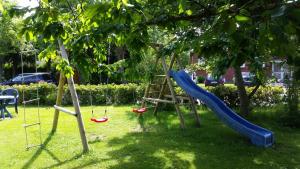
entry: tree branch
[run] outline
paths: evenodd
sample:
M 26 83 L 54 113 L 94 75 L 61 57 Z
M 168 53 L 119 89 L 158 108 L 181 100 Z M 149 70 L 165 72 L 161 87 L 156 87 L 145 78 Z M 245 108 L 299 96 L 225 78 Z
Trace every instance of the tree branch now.
M 173 16 L 169 16 L 161 17 L 158 19 L 156 18 L 152 20 L 145 22 L 144 25 L 162 25 L 171 22 L 186 21 L 200 20 L 204 18 L 208 18 L 209 17 L 217 15 L 215 14 L 203 12 L 195 15 L 185 15 Z
M 260 87 L 260 83 L 258 83 L 248 96 L 249 101 L 254 95 L 259 88 Z
M 149 20 L 143 23 L 142 25 L 163 25 L 174 22 L 185 21 L 197 21 L 211 17 L 216 16 L 220 14 L 220 12 L 214 12 L 210 10 L 209 11 L 205 10 L 197 14 L 191 15 L 189 15 L 183 14 L 175 16 L 165 14 L 165 16 L 162 15 L 158 16 L 154 16 L 152 20 Z M 251 12 L 258 11 L 262 11 L 269 10 L 273 9 L 282 5 L 286 5 L 291 7 L 298 8 L 300 7 L 300 3 L 298 2 L 295 2 L 291 3 L 279 3 L 277 4 L 271 3 L 265 6 L 266 7 L 256 6 L 255 8 L 251 8 L 250 11 Z M 229 9 L 224 12 L 227 12 L 229 14 L 237 14 L 235 13 L 239 12 L 240 8 L 236 11 L 232 11 L 232 9 Z M 241 6 L 243 7 L 250 5 L 248 4 L 253 2 L 252 1 L 248 2 Z

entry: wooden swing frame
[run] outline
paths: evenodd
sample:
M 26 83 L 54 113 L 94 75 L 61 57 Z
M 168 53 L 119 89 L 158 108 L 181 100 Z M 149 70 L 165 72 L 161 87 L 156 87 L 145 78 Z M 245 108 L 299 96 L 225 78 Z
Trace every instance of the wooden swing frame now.
M 65 78 L 64 74 L 61 71 L 60 75 L 58 87 L 56 103 L 54 106 L 55 111 L 54 116 L 52 130 L 53 134 L 56 131 L 60 112 L 62 112 L 75 117 L 77 120 L 80 135 L 83 148 L 83 152 L 88 152 L 89 150 L 88 142 L 87 141 L 85 129 L 81 114 L 80 107 L 80 106 L 77 93 L 75 87 L 74 81 L 72 76 L 68 78 L 67 77 L 68 88 L 69 88 L 75 112 L 72 111 L 61 107 L 62 102 L 62 98 L 64 90 Z M 60 39 L 59 38 L 58 42 L 60 49 L 62 58 L 69 62 L 67 53 L 64 45 Z
M 175 108 L 180 122 L 180 126 L 181 128 L 185 128 L 185 123 L 183 115 L 180 110 L 180 107 L 181 103 L 177 101 L 180 100 L 185 100 L 189 101 L 191 108 L 191 110 L 194 115 L 197 127 L 201 125 L 199 116 L 197 112 L 196 106 L 193 98 L 187 95 L 186 97 L 184 96 L 176 95 L 176 93 L 174 89 L 173 80 L 172 82 L 170 75 L 169 77 L 169 72 L 173 67 L 175 62 L 177 61 L 177 63 L 182 70 L 182 67 L 175 54 L 172 54 L 169 66 L 167 65 L 166 61 L 166 57 L 164 56 L 157 57 L 155 64 L 156 66 L 161 58 L 161 63 L 163 68 L 164 74 L 165 75 L 155 75 L 160 77 L 164 77 L 163 83 L 159 84 L 161 86 L 158 97 L 154 98 L 150 97 L 151 90 L 150 92 L 150 90 L 152 85 L 156 85 L 158 84 L 154 84 L 150 81 L 145 91 L 142 104 L 142 107 L 145 107 L 146 101 L 153 102 L 155 103 L 155 106 L 153 114 L 157 117 L 158 109 L 158 108 L 161 102 L 162 103 L 173 104 Z M 164 95 L 164 90 L 165 92 L 166 87 L 168 87 L 170 92 L 170 94 L 168 95 Z M 153 48 L 156 50 L 160 50 L 162 47 L 161 45 L 157 45 Z M 172 100 L 167 100 L 170 99 Z

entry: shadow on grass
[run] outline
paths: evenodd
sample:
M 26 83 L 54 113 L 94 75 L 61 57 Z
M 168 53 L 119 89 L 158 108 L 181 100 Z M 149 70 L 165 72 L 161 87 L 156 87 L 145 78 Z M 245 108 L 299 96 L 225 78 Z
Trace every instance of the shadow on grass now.
M 111 147 L 121 147 L 108 153 L 111 158 L 118 161 L 116 165 L 109 167 L 113 169 L 134 168 L 189 168 L 193 167 L 200 168 L 263 168 L 295 168 L 299 167 L 300 162 L 298 158 L 290 158 L 290 153 L 294 152 L 299 155 L 300 147 L 290 141 L 283 141 L 281 137 L 279 142 L 271 148 L 264 148 L 256 147 L 250 143 L 250 140 L 238 134 L 218 120 L 214 115 L 207 113 L 201 114 L 202 118 L 206 120 L 201 128 L 188 128 L 184 130 L 179 129 L 178 123 L 170 123 L 170 114 L 162 113 L 156 118 L 159 118 L 154 130 L 151 128 L 155 117 L 150 113 L 143 116 L 137 116 L 139 124 L 143 130 L 138 132 L 134 131 L 121 138 L 112 139 L 107 143 Z M 191 116 L 188 120 L 191 125 L 193 120 Z M 133 116 L 128 111 L 128 115 L 131 119 Z M 282 152 L 284 155 L 280 157 L 277 155 Z M 271 127 L 273 123 L 265 125 Z M 284 135 L 284 131 L 277 131 Z M 172 114 L 174 120 L 177 116 Z
M 54 134 L 55 133 L 51 132 L 42 144 L 42 145 L 34 154 L 30 159 L 30 160 L 25 163 L 22 168 L 22 169 L 26 169 L 30 167 L 35 160 L 40 156 L 42 152 L 45 152 L 51 156 L 51 158 L 57 162 L 58 163 L 52 166 L 47 167 L 45 168 L 50 168 L 59 166 L 72 161 L 81 157 L 83 153 L 76 155 L 70 159 L 68 160 L 62 161 L 57 157 L 56 157 L 54 153 L 47 149 L 47 146 L 48 144 L 51 140 Z
M 80 164 L 76 165 L 73 169 L 77 169 L 96 166 L 101 169 L 103 163 L 104 167 L 114 169 L 137 168 L 201 168 L 299 168 L 298 157 L 300 149 L 292 139 L 286 136 L 294 133 L 285 133 L 285 130 L 281 130 L 275 131 L 282 136 L 278 138 L 278 144 L 271 148 L 260 148 L 253 146 L 247 138 L 241 136 L 226 126 L 221 122 L 210 112 L 200 114 L 203 123 L 201 128 L 196 128 L 190 124 L 194 124 L 193 115 L 185 114 L 187 125 L 187 129 L 183 130 L 180 129 L 178 119 L 176 113 L 161 111 L 157 118 L 152 115 L 151 110 L 140 117 L 131 112 L 126 112 L 129 119 L 136 119 L 141 130 L 132 130 L 124 136 L 107 140 L 107 147 L 114 147 L 108 151 L 103 151 L 95 152 L 100 156 L 94 156 L 90 159 L 84 160 L 81 154 L 76 155 L 70 159 L 59 161 L 52 152 L 52 158 L 56 160 L 58 163 L 45 168 L 55 168 L 68 163 L 75 162 L 75 160 L 80 159 Z M 29 167 L 43 150 L 39 150 L 23 168 Z M 46 146 L 52 136 L 44 142 Z M 99 140 L 92 142 L 88 142 L 91 144 L 97 144 Z M 101 158 L 103 153 L 109 157 Z M 272 124 L 266 123 L 266 126 L 272 126 Z M 296 129 L 290 132 L 297 133 Z M 112 160 L 116 162 L 105 163 Z M 295 158 L 290 156 L 295 154 Z
M 26 169 L 30 167 L 32 163 L 36 160 L 43 151 L 45 149 L 42 147 L 46 147 L 46 146 L 50 141 L 52 137 L 54 134 L 55 133 L 50 133 L 43 143 L 42 144 L 42 145 L 35 153 L 30 159 L 30 160 L 26 162 L 22 168 L 22 169 Z M 50 156 L 54 158 L 52 159 L 58 160 L 58 158 L 52 153 L 50 153 Z
M 71 162 L 76 160 L 80 158 L 80 156 L 81 158 L 83 154 L 81 153 L 82 154 L 78 154 L 69 159 L 62 161 L 59 162 L 59 163 L 51 165 L 51 166 L 44 167 L 43 169 L 53 168 L 58 167 Z M 98 163 L 96 161 L 93 163 Z

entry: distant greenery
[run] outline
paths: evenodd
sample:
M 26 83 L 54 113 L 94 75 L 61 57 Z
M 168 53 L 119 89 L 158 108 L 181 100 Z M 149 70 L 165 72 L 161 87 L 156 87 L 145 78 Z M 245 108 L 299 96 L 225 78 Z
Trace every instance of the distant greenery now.
M 122 84 L 118 85 L 114 84 L 102 85 L 77 85 L 76 88 L 80 103 L 83 105 L 90 105 L 91 101 L 96 105 L 106 104 L 108 101 L 116 105 L 125 104 L 130 104 L 143 101 L 142 99 L 146 85 L 144 84 L 135 84 L 132 83 L 128 84 Z M 284 91 L 282 87 L 275 87 L 267 86 L 259 88 L 255 95 L 253 97 L 250 102 L 252 107 L 270 106 L 281 103 L 285 101 Z M 200 84 L 201 87 L 213 93 L 221 99 L 228 105 L 233 108 L 237 107 L 239 103 L 238 95 L 236 86 L 228 84 L 222 85 L 215 87 L 206 87 L 202 84 Z M 43 105 L 51 105 L 55 104 L 56 96 L 56 87 L 57 86 L 45 83 L 41 83 L 39 89 L 40 99 L 41 97 L 40 103 Z M 31 99 L 36 97 L 36 90 L 39 86 L 37 84 L 33 84 L 29 86 L 19 86 L 15 85 L 14 88 L 18 89 L 20 95 L 19 102 L 22 103 L 22 91 L 24 90 L 26 100 Z M 65 89 L 65 93 L 63 99 L 63 105 L 71 105 L 72 101 L 66 84 Z M 184 94 L 183 90 L 177 87 L 175 91 L 179 94 Z M 253 90 L 253 87 L 249 88 L 246 88 L 248 94 Z M 5 86 L 0 86 L 0 90 L 8 87 Z

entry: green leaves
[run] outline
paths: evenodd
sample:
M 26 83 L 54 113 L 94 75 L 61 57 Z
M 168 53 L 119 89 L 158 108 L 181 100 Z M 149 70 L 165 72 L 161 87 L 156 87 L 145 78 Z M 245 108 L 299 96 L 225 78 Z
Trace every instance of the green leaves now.
M 58 22 L 53 22 L 49 24 L 45 27 L 44 32 L 44 34 L 43 32 L 45 38 L 50 38 L 48 39 L 55 37 L 60 37 L 58 36 L 63 35 L 64 31 L 62 23 Z
M 56 69 L 61 72 L 68 78 L 69 78 L 74 75 L 74 72 L 72 68 L 69 64 L 67 60 L 63 59 L 60 59 L 60 62 L 57 64 Z
M 49 45 L 48 47 L 41 52 L 40 52 L 38 56 L 40 60 L 43 60 L 47 62 L 51 60 L 53 61 L 57 59 L 57 57 L 56 50 L 54 45 Z
M 1 1 L 0 2 L 0 12 L 3 12 L 4 10 L 4 8 Z
M 246 22 L 251 21 L 250 13 L 245 9 L 242 9 L 240 10 L 238 15 L 235 15 L 235 20 L 238 22 Z
M 250 20 L 250 18 L 242 15 L 236 15 L 235 17 L 236 21 L 241 22 L 246 22 Z
M 30 41 L 34 39 L 33 32 L 31 31 L 26 31 L 25 36 L 27 41 Z
M 142 51 L 148 47 L 152 43 L 161 43 L 169 47 L 165 54 L 187 51 L 193 49 L 196 51 L 209 51 L 210 58 L 217 57 L 225 57 L 226 62 L 223 66 L 228 66 L 230 62 L 237 60 L 241 62 L 248 59 L 259 49 L 258 53 L 263 56 L 267 50 L 272 50 L 270 47 L 273 40 L 279 42 L 279 37 L 280 31 L 290 35 L 294 34 L 299 31 L 299 22 L 300 14 L 298 10 L 291 10 L 287 7 L 283 6 L 277 8 L 272 13 L 270 9 L 269 15 L 264 15 L 263 7 L 259 7 L 265 4 L 261 2 L 257 3 L 237 1 L 205 1 L 206 3 L 199 1 L 175 0 L 177 1 L 165 0 L 158 1 L 152 0 L 123 0 L 101 1 L 86 1 L 82 3 L 73 0 L 70 5 L 64 1 L 54 1 L 44 0 L 45 5 L 38 7 L 37 11 L 30 19 L 28 29 L 25 34 L 27 40 L 31 40 L 37 37 L 44 40 L 45 45 L 52 44 L 56 44 L 56 37 L 63 37 L 64 42 L 69 52 L 72 53 L 70 61 L 72 65 L 83 67 L 87 70 L 94 64 L 105 61 L 107 56 L 106 49 L 108 43 L 126 48 L 130 54 L 131 60 L 140 61 Z M 285 22 L 284 26 L 279 29 L 271 29 L 276 23 L 270 18 L 275 16 L 277 21 L 285 15 L 287 12 L 291 22 Z M 171 42 L 165 39 L 176 38 L 176 43 L 172 46 Z M 159 33 L 151 33 L 149 30 L 156 27 Z M 46 58 L 54 56 L 51 54 L 44 54 Z M 238 59 L 231 59 L 235 57 L 241 57 L 242 61 Z M 265 24 L 264 28 L 261 27 L 261 23 Z
M 226 20 L 223 26 L 223 27 L 225 31 L 226 32 L 230 34 L 234 33 L 236 31 L 237 27 L 237 25 L 234 19 L 230 18 L 231 19 Z
M 178 13 L 181 14 L 185 11 L 184 8 L 183 4 L 181 2 L 178 7 Z
M 133 7 L 134 5 L 128 3 L 128 0 L 122 0 L 122 2 L 125 6 L 129 7 Z

